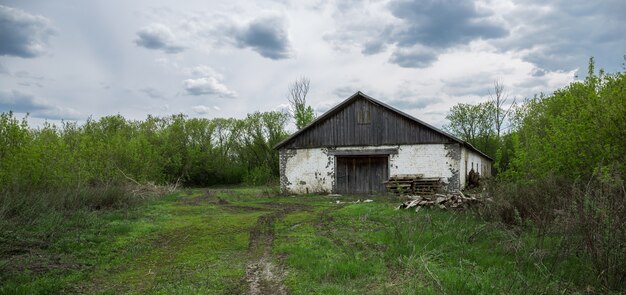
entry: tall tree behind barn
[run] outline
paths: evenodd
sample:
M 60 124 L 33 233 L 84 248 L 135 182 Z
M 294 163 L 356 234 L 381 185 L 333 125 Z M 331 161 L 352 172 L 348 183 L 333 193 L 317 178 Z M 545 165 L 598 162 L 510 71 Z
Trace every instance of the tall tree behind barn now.
M 280 155 L 280 184 L 283 191 L 289 193 L 360 193 L 364 194 L 379 193 L 385 190 L 383 183 L 390 175 L 407 174 L 420 174 L 426 177 L 439 177 L 449 191 L 465 187 L 466 177 L 471 169 L 483 176 L 490 176 L 492 159 L 469 144 L 430 125 L 366 95 L 358 91 L 353 95 L 283 141 L 275 146 Z

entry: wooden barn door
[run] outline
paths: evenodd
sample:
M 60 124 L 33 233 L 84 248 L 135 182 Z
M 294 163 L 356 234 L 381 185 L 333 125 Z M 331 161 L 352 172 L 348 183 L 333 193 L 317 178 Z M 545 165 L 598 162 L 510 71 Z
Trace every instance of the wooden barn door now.
M 382 193 L 386 191 L 383 182 L 388 179 L 388 156 L 338 156 L 337 160 L 336 183 L 337 193 L 346 194 L 365 194 Z

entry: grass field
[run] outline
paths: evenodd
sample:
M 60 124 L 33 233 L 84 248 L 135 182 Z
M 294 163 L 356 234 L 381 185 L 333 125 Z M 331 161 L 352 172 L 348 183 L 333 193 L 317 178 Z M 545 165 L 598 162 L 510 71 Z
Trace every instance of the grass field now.
M 130 209 L 95 211 L 79 211 L 66 215 L 52 215 L 12 229 L 9 222 L 4 222 L 0 239 L 0 294 L 60 293 L 99 293 L 108 294 L 131 293 L 184 294 L 194 293 L 225 294 L 418 294 L 518 294 L 602 293 L 593 289 L 591 269 L 574 257 L 552 257 L 543 247 L 552 247 L 558 237 L 536 241 L 532 232 L 507 229 L 495 223 L 485 223 L 470 212 L 450 212 L 437 210 L 394 210 L 399 200 L 386 196 L 368 197 L 374 201 L 336 204 L 336 200 L 351 202 L 363 197 L 281 196 L 271 188 L 189 189 Z

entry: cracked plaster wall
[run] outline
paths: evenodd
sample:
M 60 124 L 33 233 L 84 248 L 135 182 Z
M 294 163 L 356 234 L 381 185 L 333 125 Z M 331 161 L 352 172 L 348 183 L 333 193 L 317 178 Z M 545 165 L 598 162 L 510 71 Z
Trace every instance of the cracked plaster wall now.
M 371 146 L 326 148 L 294 149 L 281 149 L 280 154 L 281 190 L 285 193 L 303 194 L 308 193 L 329 193 L 333 190 L 335 179 L 334 171 L 335 167 L 335 156 L 327 154 L 329 150 L 361 150 L 384 149 L 398 149 L 398 154 L 389 154 L 389 175 L 400 174 L 422 174 L 426 177 L 440 177 L 446 183 L 449 190 L 459 189 L 464 184 L 463 169 L 462 165 L 464 157 L 469 152 L 458 144 L 420 144 L 418 145 Z

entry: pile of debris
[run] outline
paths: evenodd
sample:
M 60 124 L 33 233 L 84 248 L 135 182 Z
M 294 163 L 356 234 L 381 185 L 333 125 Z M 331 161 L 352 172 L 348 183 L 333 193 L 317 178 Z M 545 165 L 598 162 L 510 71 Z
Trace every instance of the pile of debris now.
M 369 203 L 374 201 L 370 199 L 367 199 L 362 201 L 359 199 L 355 201 L 343 201 L 337 200 L 333 203 L 337 204 L 353 204 L 362 203 Z M 332 203 L 334 202 L 330 202 Z
M 384 183 L 388 191 L 400 196 L 407 195 L 430 195 L 442 191 L 443 184 L 440 178 L 436 177 L 425 178 L 422 174 L 399 174 L 397 175 L 392 175 L 387 182 L 386 180 Z
M 483 201 L 473 196 L 467 196 L 458 190 L 457 192 L 445 194 L 438 194 L 421 196 L 417 195 L 413 196 L 406 196 L 410 199 L 400 205 L 395 209 L 408 209 L 416 207 L 416 212 L 420 210 L 423 206 L 428 208 L 436 206 L 442 209 L 464 209 L 476 204 L 482 203 Z

